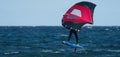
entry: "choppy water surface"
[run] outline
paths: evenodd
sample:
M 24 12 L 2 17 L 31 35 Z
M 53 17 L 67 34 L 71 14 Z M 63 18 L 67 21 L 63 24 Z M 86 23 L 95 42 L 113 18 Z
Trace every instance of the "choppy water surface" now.
M 78 34 L 79 34 L 79 44 L 85 47 L 83 48 L 85 49 L 77 49 L 77 51 L 75 54 L 73 51 L 74 48 L 72 48 L 68 46 L 62 44 L 62 41 L 68 40 L 67 39 L 69 32 L 70 31 L 62 27 L 56 26 L 39 26 L 35 27 L 27 26 L 28 27 L 23 26 L 9 27 L 3 26 L 5 27 L 0 27 L 0 57 L 120 57 L 120 27 L 118 26 L 113 26 L 109 27 L 105 26 L 94 26 L 92 27 L 86 26 L 81 29 Z M 71 42 L 75 42 L 74 34 L 71 39 Z

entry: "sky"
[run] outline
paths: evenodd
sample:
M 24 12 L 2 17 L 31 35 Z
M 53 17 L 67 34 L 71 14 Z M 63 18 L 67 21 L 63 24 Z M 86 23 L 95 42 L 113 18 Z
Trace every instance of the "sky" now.
M 93 18 L 94 22 L 95 23 L 91 26 L 120 26 L 120 0 L 0 0 L 0 26 L 62 26 L 61 24 L 61 20 L 63 16 L 70 7 L 76 3 L 83 1 L 88 1 L 96 4 L 97 5 L 95 9 Z M 88 25 L 90 25 L 89 23 Z

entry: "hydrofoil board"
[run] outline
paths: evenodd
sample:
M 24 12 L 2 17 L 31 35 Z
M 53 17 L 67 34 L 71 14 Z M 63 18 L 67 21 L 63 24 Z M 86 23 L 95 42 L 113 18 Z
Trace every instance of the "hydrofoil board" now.
M 61 42 L 66 45 L 70 46 L 74 48 L 82 48 L 84 47 L 79 45 L 66 41 Z

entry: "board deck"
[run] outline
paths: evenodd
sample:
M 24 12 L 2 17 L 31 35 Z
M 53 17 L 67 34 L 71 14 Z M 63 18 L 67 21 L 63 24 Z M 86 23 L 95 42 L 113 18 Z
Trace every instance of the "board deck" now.
M 70 46 L 74 48 L 82 48 L 84 47 L 79 45 L 66 41 L 61 42 L 66 45 Z

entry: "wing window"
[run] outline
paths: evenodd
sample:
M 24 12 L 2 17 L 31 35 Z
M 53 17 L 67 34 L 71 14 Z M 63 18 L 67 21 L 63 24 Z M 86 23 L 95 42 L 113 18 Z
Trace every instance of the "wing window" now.
M 77 9 L 73 9 L 71 13 L 69 14 L 73 14 L 81 17 L 82 15 L 81 16 L 81 11 Z

